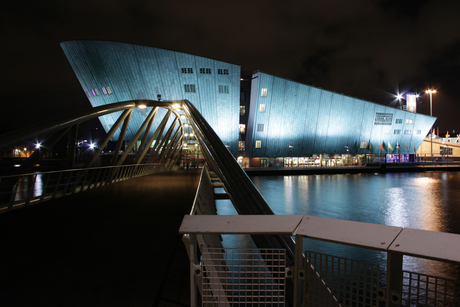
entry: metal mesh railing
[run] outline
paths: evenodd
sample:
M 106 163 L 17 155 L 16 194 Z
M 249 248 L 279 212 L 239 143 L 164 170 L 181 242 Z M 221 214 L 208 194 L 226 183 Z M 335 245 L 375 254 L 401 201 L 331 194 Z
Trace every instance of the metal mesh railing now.
M 113 183 L 166 170 L 162 165 L 152 164 L 146 165 L 125 165 L 109 167 L 101 167 L 48 172 L 27 174 L 21 175 L 0 177 L 0 213 L 6 212 L 13 209 L 76 193 Z
M 460 304 L 459 292 L 460 288 L 460 281 L 447 279 L 439 277 L 431 276 L 407 271 L 403 271 L 402 301 L 402 305 L 410 307 L 429 306 L 434 306 L 438 307 L 445 306 L 459 306 Z
M 365 306 L 379 306 L 378 290 L 380 279 L 380 269 L 379 265 L 313 252 L 305 251 L 305 261 L 306 275 L 305 290 L 306 306 Z
M 223 306 L 227 305 L 238 306 L 284 306 L 285 300 L 286 251 L 283 249 L 243 249 L 203 248 L 202 260 L 203 270 L 202 284 L 203 282 L 202 298 L 203 306 Z

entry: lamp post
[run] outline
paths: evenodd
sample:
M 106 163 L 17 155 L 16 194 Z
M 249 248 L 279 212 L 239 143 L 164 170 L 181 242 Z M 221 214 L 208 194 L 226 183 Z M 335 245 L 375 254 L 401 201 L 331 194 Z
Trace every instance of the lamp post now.
M 430 89 L 425 92 L 430 94 L 430 116 L 432 116 L 432 94 L 436 93 L 436 90 L 432 90 Z M 433 133 L 432 128 L 431 126 L 430 133 L 431 153 L 431 162 L 433 162 L 433 148 L 432 139 Z
M 349 164 L 349 160 L 348 162 L 349 156 L 349 146 L 347 143 L 345 146 L 346 157 L 347 159 L 346 158 L 347 163 L 346 161 L 347 167 Z

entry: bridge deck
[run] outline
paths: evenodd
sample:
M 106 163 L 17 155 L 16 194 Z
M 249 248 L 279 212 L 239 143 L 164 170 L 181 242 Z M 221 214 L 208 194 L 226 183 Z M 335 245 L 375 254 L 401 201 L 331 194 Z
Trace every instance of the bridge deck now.
M 188 259 L 180 237 L 177 233 L 184 215 L 190 211 L 199 179 L 199 171 L 180 171 L 152 175 L 122 182 L 10 212 L 0 215 L 0 244 L 1 248 L 0 287 L 0 306 L 156 306 L 160 305 L 177 306 L 189 305 L 189 278 Z

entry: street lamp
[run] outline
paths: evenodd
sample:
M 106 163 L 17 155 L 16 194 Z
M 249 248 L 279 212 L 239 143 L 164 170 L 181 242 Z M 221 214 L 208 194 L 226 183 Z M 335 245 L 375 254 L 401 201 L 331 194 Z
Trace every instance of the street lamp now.
M 292 168 L 293 156 L 293 151 L 294 145 L 291 143 L 289 146 L 290 153 L 291 159 L 288 159 L 288 167 L 291 166 Z
M 432 90 L 430 89 L 425 92 L 430 94 L 430 116 L 432 116 L 432 94 L 436 93 L 436 90 Z M 431 136 L 430 140 L 431 146 L 431 162 L 433 162 L 433 150 L 432 139 L 433 133 L 432 128 L 431 126 L 430 136 Z

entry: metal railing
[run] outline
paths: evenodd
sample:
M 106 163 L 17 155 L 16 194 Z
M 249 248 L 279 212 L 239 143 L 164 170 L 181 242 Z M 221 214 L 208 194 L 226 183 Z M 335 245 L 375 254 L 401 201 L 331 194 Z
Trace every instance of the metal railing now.
M 460 262 L 460 235 L 349 221 L 311 216 L 234 215 L 230 216 L 206 215 L 186 215 L 183 220 L 179 233 L 187 234 L 190 253 L 191 275 L 191 292 L 202 287 L 202 305 L 231 305 L 235 303 L 257 305 L 282 305 L 289 300 L 295 306 L 458 306 L 460 302 L 460 281 L 403 270 L 403 257 L 407 256 L 450 263 L 458 266 Z M 201 236 L 218 235 L 223 234 L 292 235 L 296 238 L 295 265 L 291 266 L 285 261 L 284 249 L 275 249 L 277 257 L 266 258 L 264 249 L 234 249 L 228 250 L 210 245 L 197 244 Z M 375 250 L 385 254 L 387 261 L 386 266 L 303 250 L 303 238 L 307 238 Z M 294 293 L 284 291 L 288 279 L 294 282 Z M 236 263 L 233 259 L 235 254 L 245 259 Z M 197 306 L 198 300 L 196 296 L 191 302 L 191 306 Z M 212 257 L 204 256 L 209 250 L 213 251 Z M 198 253 L 197 249 L 201 249 L 202 256 Z M 262 272 L 260 276 L 253 272 Z M 281 268 L 281 263 L 287 267 Z
M 65 170 L 61 171 L 41 172 L 0 177 L 0 213 L 57 198 L 76 193 L 85 191 L 113 183 L 122 181 L 133 178 L 147 175 L 172 169 L 162 164 L 138 164 L 134 165 L 126 165 Z

